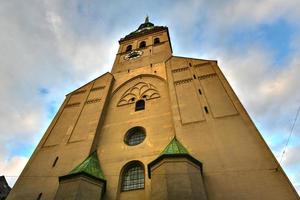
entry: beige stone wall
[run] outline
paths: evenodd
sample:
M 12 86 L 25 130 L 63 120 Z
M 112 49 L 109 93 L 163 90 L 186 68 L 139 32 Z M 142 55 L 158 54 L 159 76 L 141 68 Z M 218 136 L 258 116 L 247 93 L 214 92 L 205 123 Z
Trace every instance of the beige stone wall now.
M 58 187 L 58 177 L 67 174 L 76 166 L 80 163 L 89 155 L 103 107 L 113 79 L 112 75 L 107 73 L 77 90 L 67 95 L 66 100 L 55 117 L 29 161 L 15 185 L 8 198 L 17 200 L 21 199 L 28 200 L 36 199 L 39 193 L 43 193 L 42 199 L 54 199 L 55 194 Z M 52 166 L 57 156 L 58 158 L 56 165 Z
M 208 198 L 211 200 L 226 199 L 230 200 L 235 199 L 298 199 L 298 196 L 276 161 L 276 160 L 262 138 L 217 66 L 216 62 L 176 57 L 174 57 L 167 62 L 167 72 L 169 83 L 171 103 L 176 134 L 178 139 L 189 151 L 192 155 L 203 163 L 204 182 L 207 190 Z M 197 120 L 187 114 L 195 112 L 194 104 L 203 108 L 199 112 L 205 117 Z M 190 90 L 179 90 L 178 87 L 184 87 L 180 85 L 189 85 Z M 193 103 L 190 98 L 192 94 L 196 94 L 198 98 L 194 98 Z
M 55 200 L 87 200 L 94 199 L 101 200 L 103 195 L 102 194 L 104 191 L 104 183 L 100 181 L 92 179 L 86 176 L 82 175 L 78 175 L 71 178 L 68 178 L 64 180 L 61 180 L 55 198 Z
M 204 187 L 202 174 L 200 172 L 201 170 L 199 166 L 187 159 L 183 157 L 179 157 L 175 158 L 165 158 L 153 166 L 151 168 L 151 200 L 171 200 L 175 199 L 182 200 L 180 199 L 199 200 L 207 200 L 206 192 Z

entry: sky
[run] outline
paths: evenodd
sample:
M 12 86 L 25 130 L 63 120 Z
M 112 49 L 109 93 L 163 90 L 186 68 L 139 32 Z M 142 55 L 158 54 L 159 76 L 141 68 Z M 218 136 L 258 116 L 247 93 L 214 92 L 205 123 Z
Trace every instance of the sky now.
M 173 48 L 173 55 L 217 60 L 221 69 L 274 154 L 297 190 L 300 194 L 300 119 L 295 121 L 295 117 L 300 104 L 300 23 L 299 0 L 194 0 L 171 0 L 159 1 L 129 0 L 125 1 L 83 0 L 64 1 L 60 0 L 29 0 L 25 1 L 11 0 L 0 0 L 0 138 L 0 175 L 5 175 L 10 185 L 13 185 L 61 104 L 68 93 L 111 69 L 118 47 L 118 40 L 136 29 L 148 14 L 153 24 L 168 26 Z M 294 127 L 287 148 L 286 145 L 294 122 Z M 285 155 L 281 155 L 286 146 Z

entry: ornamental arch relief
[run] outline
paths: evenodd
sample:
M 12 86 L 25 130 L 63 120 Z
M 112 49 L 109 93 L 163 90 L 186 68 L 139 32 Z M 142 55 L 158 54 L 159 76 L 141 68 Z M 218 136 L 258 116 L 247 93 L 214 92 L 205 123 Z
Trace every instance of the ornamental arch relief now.
M 134 103 L 135 102 L 140 99 L 149 100 L 157 98 L 161 97 L 160 96 L 159 92 L 157 89 L 154 85 L 148 82 L 139 82 L 137 83 L 126 91 L 121 97 L 121 98 L 118 102 L 117 106 L 121 106 Z
M 113 92 L 113 100 L 114 104 L 118 107 L 133 104 L 139 100 L 142 99 L 146 101 L 147 101 L 160 98 L 168 93 L 167 91 L 167 87 L 166 80 L 159 76 L 154 75 L 150 74 L 144 74 L 132 78 L 124 82 L 117 87 Z

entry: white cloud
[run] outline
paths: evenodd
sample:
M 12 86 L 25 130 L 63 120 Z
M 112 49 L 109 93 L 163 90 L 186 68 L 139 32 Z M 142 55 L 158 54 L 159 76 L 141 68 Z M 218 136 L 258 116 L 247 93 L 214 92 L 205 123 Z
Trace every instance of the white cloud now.
M 216 13 L 215 17 L 212 22 L 213 22 L 219 26 L 223 27 L 227 26 L 228 27 L 232 27 L 241 23 L 243 23 L 248 26 L 253 25 L 264 23 L 271 23 L 278 19 L 282 17 L 288 20 L 295 22 L 296 17 L 298 18 L 300 15 L 297 9 L 300 5 L 300 2 L 296 0 L 285 1 L 283 0 L 254 0 L 248 1 L 236 0 L 232 0 L 225 3 L 218 4 L 214 4 Z M 219 0 L 215 2 L 220 2 Z
M 21 143 L 27 148 L 37 143 L 42 134 L 49 122 L 48 113 L 51 106 L 56 106 L 53 109 L 63 101 L 64 95 L 79 86 L 80 84 L 98 76 L 109 69 L 116 46 L 107 45 L 113 43 L 101 35 L 94 34 L 100 30 L 92 27 L 85 32 L 90 36 L 88 40 L 81 36 L 71 27 L 72 21 L 66 17 L 67 13 L 60 9 L 59 1 L 46 2 L 41 1 L 21 2 L 12 0 L 3 2 L 0 9 L 0 26 L 2 31 L 0 33 L 0 91 L 1 95 L 0 102 L 0 127 L 1 131 L 0 138 L 0 161 L 6 168 L 10 165 L 19 167 L 19 163 L 10 157 L 15 154 L 28 155 L 28 151 L 33 151 L 25 148 L 22 153 L 14 148 Z M 47 90 L 42 94 L 41 89 Z M 5 174 L 8 170 L 0 171 Z M 21 171 L 16 171 L 16 175 Z M 84 22 L 77 21 L 79 24 Z
M 286 149 L 285 156 L 283 158 L 282 162 L 284 166 L 291 166 L 298 165 L 300 162 L 300 158 L 299 154 L 300 150 L 300 145 L 295 146 L 289 147 Z M 299 167 L 300 169 L 300 166 Z
M 5 175 L 7 181 L 10 186 L 13 186 L 17 179 L 19 175 L 25 166 L 28 161 L 28 158 L 26 157 L 17 156 L 13 157 L 8 160 L 0 160 L 0 169 L 1 173 Z

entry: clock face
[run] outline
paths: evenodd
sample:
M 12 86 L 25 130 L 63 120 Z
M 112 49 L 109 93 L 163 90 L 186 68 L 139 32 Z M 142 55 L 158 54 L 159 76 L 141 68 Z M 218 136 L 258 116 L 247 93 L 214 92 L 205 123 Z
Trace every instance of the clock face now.
M 135 59 L 140 57 L 143 53 L 142 51 L 136 51 L 134 50 L 130 52 L 124 56 L 125 61 L 126 60 L 130 60 Z

